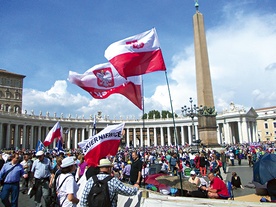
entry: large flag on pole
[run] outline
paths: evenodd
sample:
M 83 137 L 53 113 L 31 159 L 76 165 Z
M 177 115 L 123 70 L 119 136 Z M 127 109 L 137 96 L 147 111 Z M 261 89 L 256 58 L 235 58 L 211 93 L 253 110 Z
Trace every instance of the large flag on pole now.
M 118 150 L 122 134 L 122 133 L 125 123 L 120 123 L 122 124 L 114 125 L 110 125 L 108 126 L 97 134 L 93 136 L 92 135 L 89 139 L 79 143 L 77 144 L 82 148 L 84 155 L 85 159 L 89 166 L 94 166 L 95 168 L 98 164 L 100 159 L 105 158 L 105 157 L 110 155 L 115 156 Z
M 36 146 L 36 152 L 41 151 L 39 150 L 44 150 L 44 148 L 45 148 L 43 144 L 39 139 L 38 142 Z
M 130 77 L 126 79 L 120 75 L 116 69 L 109 63 L 102 64 L 96 65 L 88 70 L 83 74 L 79 74 L 75 72 L 69 71 L 69 75 L 68 80 L 73 83 L 77 85 L 85 90 L 90 93 L 90 95 L 96 99 L 104 99 L 108 97 L 112 94 L 117 93 L 124 95 L 127 98 L 133 103 L 140 109 L 142 109 L 142 98 L 141 85 L 142 83 L 141 76 Z
M 135 35 L 119 41 L 111 44 L 105 51 L 105 56 L 112 65 L 118 70 L 119 74 L 124 77 L 135 76 L 153 72 L 156 71 L 165 71 L 166 68 L 160 47 L 157 34 L 155 28 L 140 34 Z
M 43 143 L 45 147 L 49 146 L 54 140 L 55 138 L 59 138 L 59 140 L 62 136 L 62 130 L 59 122 L 57 122 L 49 132 L 46 137 Z

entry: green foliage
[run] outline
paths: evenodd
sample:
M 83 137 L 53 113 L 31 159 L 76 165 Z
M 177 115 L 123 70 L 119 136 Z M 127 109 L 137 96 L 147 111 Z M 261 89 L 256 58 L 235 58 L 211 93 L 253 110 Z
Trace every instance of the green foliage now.
M 163 119 L 167 118 L 171 118 L 173 117 L 171 112 L 163 110 L 162 109 L 161 114 L 159 111 L 155 110 L 152 110 L 147 113 L 149 114 L 145 113 L 142 117 L 142 119 L 156 119 L 165 118 Z M 179 117 L 176 115 L 175 113 L 175 117 Z

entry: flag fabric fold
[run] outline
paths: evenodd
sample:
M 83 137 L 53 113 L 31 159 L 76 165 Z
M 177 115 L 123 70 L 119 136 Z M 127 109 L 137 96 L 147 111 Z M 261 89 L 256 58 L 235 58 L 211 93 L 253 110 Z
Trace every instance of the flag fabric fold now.
M 57 122 L 49 132 L 46 137 L 43 143 L 45 147 L 49 146 L 54 140 L 55 138 L 59 138 L 59 140 L 62 136 L 62 129 L 59 122 Z
M 166 68 L 157 34 L 155 28 L 150 30 L 143 33 L 132 36 L 116 42 L 111 44 L 105 51 L 105 56 L 108 60 L 118 71 L 120 75 L 124 77 L 135 76 L 149 73 L 157 71 L 165 71 Z
M 38 142 L 36 146 L 36 152 L 43 150 L 45 149 L 43 148 L 45 148 L 43 144 L 39 139 Z
M 98 164 L 100 159 L 104 158 L 107 156 L 114 156 L 117 154 L 118 148 L 120 144 L 122 133 L 125 123 L 121 123 L 121 124 L 114 125 L 110 125 L 108 126 L 97 134 L 90 137 L 89 139 L 79 143 L 77 144 L 82 148 L 84 155 L 84 157 L 89 166 L 91 166 L 96 167 Z
M 63 140 L 62 139 L 58 139 L 56 146 L 56 150 L 57 152 L 64 151 L 63 148 Z
M 79 74 L 70 70 L 68 80 L 72 83 L 77 85 L 88 92 L 93 98 L 98 99 L 104 99 L 115 93 L 119 93 L 127 98 L 140 109 L 142 109 L 142 98 L 141 85 L 142 83 L 141 76 L 130 77 L 126 79 L 120 75 L 116 69 L 109 63 L 105 63 L 96 65 L 88 70 L 83 74 Z

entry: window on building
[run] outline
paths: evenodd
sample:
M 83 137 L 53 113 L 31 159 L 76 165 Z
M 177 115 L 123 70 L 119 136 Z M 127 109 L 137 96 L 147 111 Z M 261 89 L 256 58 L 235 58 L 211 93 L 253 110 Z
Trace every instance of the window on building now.
M 268 129 L 268 123 L 265 123 L 265 129 Z
M 266 135 L 269 135 L 269 132 L 266 132 Z
M 276 127 L 276 122 L 273 123 L 274 127 L 275 129 Z

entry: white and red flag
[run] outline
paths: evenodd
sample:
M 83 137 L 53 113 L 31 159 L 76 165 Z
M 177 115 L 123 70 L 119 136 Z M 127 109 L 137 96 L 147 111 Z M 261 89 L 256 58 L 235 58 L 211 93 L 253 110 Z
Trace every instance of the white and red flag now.
M 57 122 L 49 132 L 46 137 L 43 143 L 45 147 L 49 146 L 54 140 L 56 138 L 61 139 L 62 137 L 62 129 L 59 122 Z
M 82 142 L 78 143 L 79 147 L 81 147 L 83 151 L 85 160 L 89 166 L 91 166 L 96 167 L 98 164 L 100 159 L 105 158 L 108 156 L 115 156 L 117 153 L 120 142 L 122 135 L 122 133 L 125 123 L 121 123 L 121 124 L 114 125 L 110 125 L 108 126 L 97 134 L 90 137 L 89 139 Z
M 158 71 L 165 71 L 166 69 L 160 46 L 155 28 L 137 35 L 133 36 L 127 38 L 111 44 L 105 51 L 105 56 L 112 65 L 118 70 L 119 74 L 124 77 L 135 76 L 153 72 Z
M 70 70 L 68 80 L 72 83 L 77 85 L 85 90 L 90 93 L 91 96 L 96 99 L 104 99 L 108 97 L 112 94 L 117 93 L 124 95 L 127 98 L 133 103 L 140 109 L 142 109 L 142 98 L 141 85 L 142 83 L 141 76 L 130 77 L 126 79 L 120 75 L 116 69 L 109 63 L 102 64 L 96 65 L 88 70 L 83 74 L 79 74 Z

